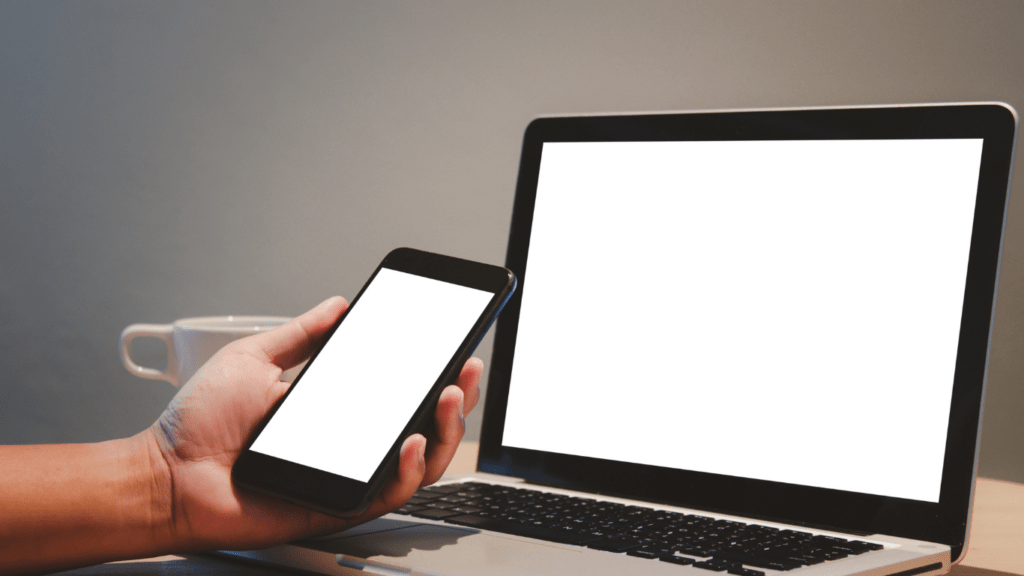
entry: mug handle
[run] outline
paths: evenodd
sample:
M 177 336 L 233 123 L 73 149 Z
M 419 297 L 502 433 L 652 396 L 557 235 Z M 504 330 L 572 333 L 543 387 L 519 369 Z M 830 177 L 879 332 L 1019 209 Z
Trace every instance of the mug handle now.
M 133 374 L 143 378 L 165 380 L 178 388 L 177 360 L 172 338 L 173 330 L 173 325 L 141 324 L 132 324 L 124 329 L 120 337 L 120 354 L 122 362 L 126 369 Z M 137 337 L 152 337 L 164 341 L 167 349 L 168 357 L 167 370 L 163 371 L 138 365 L 131 357 L 131 342 Z

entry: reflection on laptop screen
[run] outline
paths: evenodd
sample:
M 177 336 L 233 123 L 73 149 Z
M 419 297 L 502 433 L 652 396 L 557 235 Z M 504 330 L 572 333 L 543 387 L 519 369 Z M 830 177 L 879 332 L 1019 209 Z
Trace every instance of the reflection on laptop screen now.
M 505 446 L 933 502 L 938 502 L 982 146 L 982 139 L 654 142 L 547 142 L 543 147 L 503 438 Z

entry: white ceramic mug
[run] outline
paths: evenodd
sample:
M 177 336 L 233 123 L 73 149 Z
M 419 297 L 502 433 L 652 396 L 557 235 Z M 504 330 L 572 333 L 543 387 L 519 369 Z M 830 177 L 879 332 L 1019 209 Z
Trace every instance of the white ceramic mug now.
M 232 341 L 277 327 L 291 319 L 286 317 L 264 316 L 218 316 L 180 319 L 171 324 L 133 324 L 124 329 L 120 338 L 120 352 L 122 361 L 127 370 L 138 377 L 164 380 L 179 388 L 190 379 L 201 366 L 221 348 Z M 166 345 L 168 357 L 167 369 L 163 371 L 138 365 L 131 357 L 131 342 L 138 337 L 150 337 L 162 340 Z

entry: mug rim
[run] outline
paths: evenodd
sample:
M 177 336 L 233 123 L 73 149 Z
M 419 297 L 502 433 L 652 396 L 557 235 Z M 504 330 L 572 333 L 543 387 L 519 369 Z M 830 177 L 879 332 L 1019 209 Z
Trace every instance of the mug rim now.
M 291 320 L 291 317 L 260 315 L 224 315 L 220 316 L 207 316 L 183 318 L 173 322 L 173 326 L 177 329 L 206 332 L 225 333 L 255 333 L 265 331 L 279 326 Z

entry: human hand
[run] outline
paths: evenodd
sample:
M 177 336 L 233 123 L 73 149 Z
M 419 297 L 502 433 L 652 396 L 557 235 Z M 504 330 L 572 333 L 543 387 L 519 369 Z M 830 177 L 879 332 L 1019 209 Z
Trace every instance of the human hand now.
M 340 296 L 329 300 L 277 329 L 233 342 L 217 353 L 181 390 L 155 424 L 146 432 L 160 457 L 155 459 L 157 493 L 168 495 L 159 505 L 168 513 L 168 538 L 180 544 L 179 550 L 258 548 L 320 533 L 341 530 L 391 511 L 405 503 L 420 486 L 436 482 L 449 464 L 465 430 L 464 416 L 478 403 L 482 362 L 474 357 L 465 364 L 456 383 L 443 391 L 439 400 L 431 439 L 412 434 L 402 445 L 398 469 L 369 509 L 356 519 L 341 520 L 279 500 L 240 489 L 231 482 L 231 468 L 256 426 L 290 386 L 279 379 L 283 371 L 302 362 L 323 343 L 326 333 L 348 306 Z

